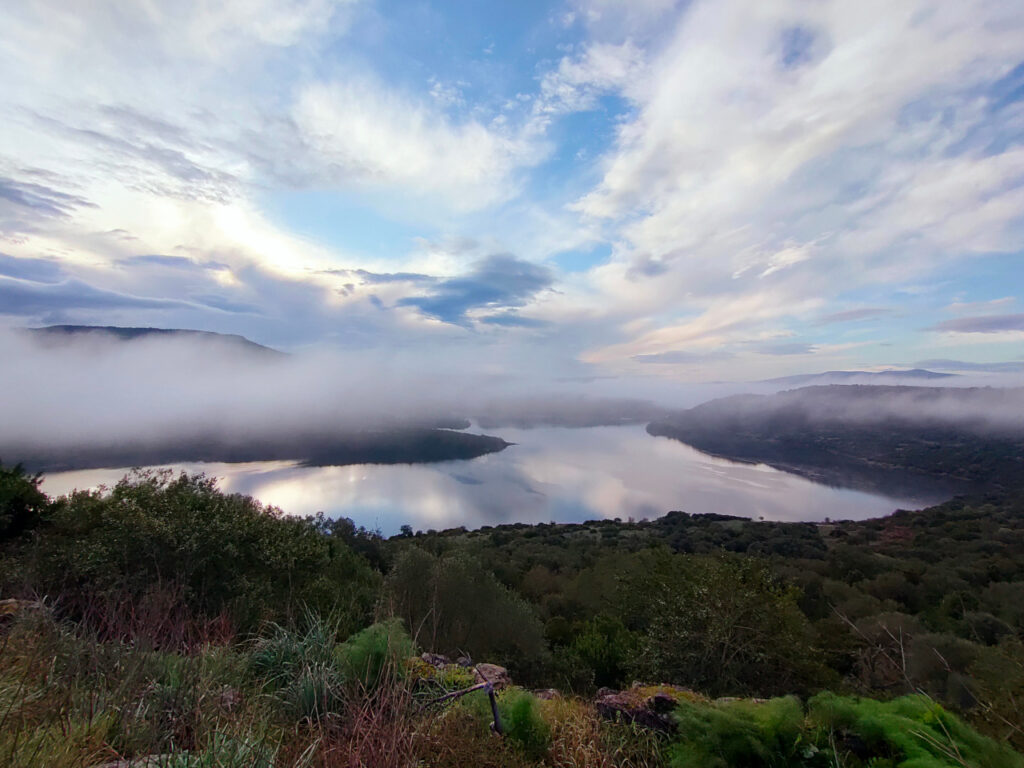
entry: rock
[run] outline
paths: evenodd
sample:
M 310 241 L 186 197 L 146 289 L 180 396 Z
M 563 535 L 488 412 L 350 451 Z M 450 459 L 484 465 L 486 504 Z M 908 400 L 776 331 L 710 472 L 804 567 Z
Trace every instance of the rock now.
M 472 667 L 473 663 L 472 659 L 468 656 L 461 656 L 456 659 L 456 664 L 461 667 Z
M 599 692 L 595 700 L 595 706 L 599 714 L 606 719 L 635 723 L 642 726 L 660 731 L 671 732 L 677 728 L 672 713 L 678 702 L 683 699 L 693 700 L 697 697 L 686 689 L 668 685 L 643 685 L 635 682 L 632 688 L 617 692 L 602 688 Z
M 482 663 L 475 666 L 477 682 L 490 682 L 497 689 L 511 685 L 511 679 L 506 668 L 494 664 Z
M 447 655 L 425 652 L 421 655 L 421 659 L 428 664 L 434 667 L 442 667 L 450 664 L 451 662 Z

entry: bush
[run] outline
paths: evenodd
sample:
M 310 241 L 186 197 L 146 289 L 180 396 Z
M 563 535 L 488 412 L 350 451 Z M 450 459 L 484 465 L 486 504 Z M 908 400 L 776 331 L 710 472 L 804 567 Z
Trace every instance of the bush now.
M 292 721 L 317 721 L 329 714 L 339 712 L 343 706 L 343 672 L 335 661 L 336 639 L 336 626 L 312 613 L 307 617 L 307 630 L 302 633 L 274 625 L 269 635 L 256 639 L 249 654 L 248 665 L 250 675 L 262 690 L 270 693 L 281 713 Z
M 393 618 L 384 622 L 375 624 L 354 635 L 336 649 L 335 656 L 348 681 L 360 683 L 364 688 L 373 688 L 389 675 L 401 676 L 404 672 L 404 661 L 415 654 L 415 647 L 404 628 L 400 619 Z
M 679 733 L 672 757 L 675 768 L 824 768 L 838 765 L 856 768 L 1024 768 L 1024 759 L 1005 745 L 978 734 L 926 696 L 916 695 L 885 702 L 821 693 L 810 700 L 806 716 L 797 698 L 789 697 L 762 702 L 746 701 L 707 704 L 683 701 L 678 708 Z
M 0 463 L 0 544 L 13 540 L 36 528 L 44 521 L 49 507 L 49 499 L 38 487 L 41 481 L 41 475 L 28 475 L 20 464 L 12 467 L 5 467 Z
M 498 697 L 499 711 L 502 721 L 503 730 L 507 738 L 517 743 L 529 758 L 538 759 L 546 752 L 550 744 L 551 735 L 549 726 L 542 717 L 538 699 L 530 693 L 521 689 L 513 688 L 505 691 Z
M 922 695 L 905 696 L 888 702 L 844 697 L 825 691 L 809 701 L 809 721 L 819 729 L 819 737 L 835 745 L 836 759 L 854 765 L 863 764 L 888 758 L 893 768 L 955 768 L 966 766 L 977 768 L 1024 768 L 1024 758 L 1005 745 L 983 736 L 946 711 L 930 698 Z
M 385 583 L 385 602 L 392 614 L 403 619 L 418 644 L 428 650 L 455 656 L 467 653 L 476 658 L 496 662 L 510 667 L 518 680 L 546 664 L 547 653 L 542 624 L 532 607 L 505 587 L 475 559 L 460 554 L 438 558 L 413 546 L 399 556 Z
M 793 766 L 825 764 L 807 761 L 817 757 L 817 750 L 812 744 L 805 742 L 802 733 L 804 715 L 799 701 L 790 696 L 759 704 L 742 701 L 722 705 L 682 701 L 677 709 L 679 725 L 679 739 L 672 751 L 672 765 L 678 768 L 789 768 Z
M 644 573 L 627 574 L 623 582 L 625 596 L 632 604 L 623 614 L 638 616 L 642 635 L 637 674 L 649 680 L 670 681 L 716 695 L 725 694 L 773 695 L 814 690 L 826 674 L 813 647 L 811 627 L 798 607 L 799 591 L 776 580 L 767 564 L 750 558 L 682 556 L 665 556 Z
M 324 614 L 341 609 L 349 619 L 349 631 L 365 625 L 376 597 L 380 577 L 340 539 L 323 534 L 316 519 L 291 518 L 246 496 L 221 493 L 211 477 L 166 471 L 135 471 L 108 490 L 78 491 L 54 501 L 47 511 L 47 524 L 19 557 L 23 586 L 42 594 L 59 595 L 67 615 L 110 627 L 114 637 L 151 595 L 170 595 L 174 599 L 155 613 L 165 615 L 177 610 L 183 618 L 211 619 L 228 615 L 239 630 L 254 630 L 265 620 L 292 621 L 302 605 Z

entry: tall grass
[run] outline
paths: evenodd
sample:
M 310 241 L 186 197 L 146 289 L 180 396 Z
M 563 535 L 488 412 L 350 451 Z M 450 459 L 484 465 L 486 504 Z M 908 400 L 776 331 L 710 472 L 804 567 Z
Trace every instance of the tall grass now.
M 1024 768 L 1024 759 L 1002 744 L 981 736 L 926 697 L 911 696 L 887 702 L 820 694 L 804 705 L 794 697 L 762 701 L 711 702 L 697 698 L 679 703 L 677 735 L 653 733 L 635 725 L 602 721 L 590 703 L 571 698 L 542 701 L 523 689 L 507 688 L 497 699 L 505 735 L 500 737 L 488 727 L 492 717 L 487 697 L 478 691 L 442 707 L 425 707 L 416 665 L 407 663 L 412 646 L 399 623 L 380 624 L 343 640 L 337 623 L 309 614 L 297 630 L 270 624 L 262 637 L 250 641 L 170 650 L 140 641 L 105 640 L 42 609 L 26 613 L 0 626 L 0 766 L 7 768 L 89 768 L 119 760 L 165 768 L 447 768 L 585 768 L 909 768 Z M 439 681 L 430 678 L 423 689 L 433 694 Z

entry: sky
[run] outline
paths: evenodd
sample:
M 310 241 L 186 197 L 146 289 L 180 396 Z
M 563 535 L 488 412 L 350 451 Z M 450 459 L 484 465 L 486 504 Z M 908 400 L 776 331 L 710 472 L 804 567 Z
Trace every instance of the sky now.
M 327 348 L 356 359 L 402 358 L 406 369 L 447 361 L 491 375 L 522 371 L 559 381 L 734 382 L 825 370 L 923 366 L 979 374 L 1024 370 L 1024 5 L 1004 0 L 814 0 L 415 2 L 377 0 L 0 1 L 0 325 L 13 328 L 64 323 L 199 329 L 236 334 L 288 351 Z

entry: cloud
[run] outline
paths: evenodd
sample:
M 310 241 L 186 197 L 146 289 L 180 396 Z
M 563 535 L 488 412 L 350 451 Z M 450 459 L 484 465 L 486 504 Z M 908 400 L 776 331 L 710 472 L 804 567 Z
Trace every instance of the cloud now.
M 38 231 L 52 223 L 52 219 L 68 219 L 81 207 L 96 207 L 93 203 L 76 194 L 66 192 L 51 186 L 31 180 L 33 173 L 29 171 L 22 180 L 0 177 L 0 235 L 5 234 L 9 235 Z
M 179 300 L 150 298 L 123 294 L 96 288 L 78 280 L 71 280 L 50 284 L 0 278 L 0 314 L 19 316 L 64 316 L 69 310 L 107 310 L 131 308 L 144 309 L 164 309 L 185 307 L 189 306 L 188 302 Z
M 535 318 L 524 317 L 512 311 L 507 311 L 499 314 L 491 315 L 479 316 L 475 318 L 478 322 L 489 325 L 504 327 L 539 328 L 551 325 L 546 321 Z
M 788 343 L 773 343 L 756 345 L 753 347 L 754 351 L 762 354 L 782 356 L 812 354 L 817 351 L 817 346 L 803 342 L 790 342 Z
M 649 354 L 633 355 L 632 360 L 642 363 L 651 364 L 690 365 L 719 361 L 733 357 L 732 353 L 722 350 L 717 350 L 706 352 L 679 350 L 673 350 L 668 352 Z
M 409 282 L 414 283 L 427 283 L 437 281 L 436 277 L 420 273 L 406 272 L 384 273 L 377 273 L 362 269 L 334 269 L 332 270 L 323 270 L 323 274 L 329 274 L 357 279 L 363 284 L 374 285 Z
M 114 262 L 117 266 L 128 267 L 139 267 L 156 266 L 177 269 L 192 269 L 202 267 L 192 259 L 187 257 L 171 255 L 149 254 L 151 255 L 137 255 L 119 259 Z
M 59 262 L 54 259 L 30 258 L 19 258 L 0 253 L 0 275 L 8 277 L 40 283 L 58 283 L 64 276 L 64 272 Z
M 988 313 L 995 312 L 1012 304 L 1016 301 L 1015 297 L 1003 297 L 986 301 L 976 301 L 972 302 L 956 301 L 949 304 L 945 309 L 950 312 L 959 313 L 966 313 L 977 312 Z
M 423 313 L 449 323 L 463 324 L 467 322 L 466 312 L 478 308 L 497 309 L 522 307 L 537 294 L 553 284 L 553 275 L 549 268 L 518 259 L 509 254 L 495 254 L 478 261 L 470 272 L 461 277 L 448 278 L 437 283 L 429 295 L 407 297 L 399 300 L 398 305 L 414 307 Z
M 557 68 L 548 72 L 541 78 L 539 97 L 534 110 L 539 114 L 551 115 L 595 109 L 599 97 L 606 93 L 629 89 L 640 76 L 643 65 L 643 51 L 630 41 L 619 44 L 597 43 L 589 44 L 579 55 L 562 57 Z
M 343 82 L 310 84 L 298 94 L 292 115 L 304 143 L 313 150 L 322 176 L 341 183 L 404 188 L 418 195 L 441 194 L 462 209 L 475 209 L 509 197 L 514 188 L 513 174 L 519 167 L 530 165 L 541 159 L 538 147 L 525 139 L 474 120 L 453 121 L 435 105 L 406 96 L 372 80 L 352 78 Z
M 648 347 L 658 337 L 671 349 L 673 329 L 709 345 L 723 335 L 723 305 L 758 304 L 760 317 L 744 326 L 754 335 L 803 318 L 794 308 L 819 311 L 857 288 L 890 288 L 965 262 L 966 257 L 1015 252 L 1024 226 L 1024 151 L 1010 139 L 1022 126 L 1019 109 L 990 109 L 998 97 L 993 89 L 1024 57 L 1024 15 L 997 4 L 941 7 L 919 0 L 849 4 L 835 0 L 810 4 L 697 0 L 661 22 L 666 31 L 645 52 L 644 80 L 622 87 L 635 109 L 618 127 L 616 142 L 599 164 L 600 181 L 572 206 L 584 220 L 616 234 L 612 258 L 586 275 L 607 316 L 621 318 L 623 328 L 639 328 L 631 342 L 610 345 L 588 359 L 610 360 L 667 351 Z M 824 324 L 882 316 L 878 307 L 823 314 Z M 636 320 L 658 316 L 663 335 Z M 744 334 L 734 328 L 732 340 L 742 343 Z M 707 336 L 690 336 L 702 326 Z
M 880 307 L 866 307 L 833 313 L 823 316 L 814 321 L 816 325 L 825 325 L 857 321 L 882 316 L 891 313 L 891 309 Z
M 1024 313 L 1016 314 L 990 315 L 971 317 L 960 317 L 941 322 L 926 329 L 931 331 L 961 333 L 997 333 L 1005 331 L 1024 331 Z

